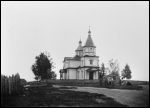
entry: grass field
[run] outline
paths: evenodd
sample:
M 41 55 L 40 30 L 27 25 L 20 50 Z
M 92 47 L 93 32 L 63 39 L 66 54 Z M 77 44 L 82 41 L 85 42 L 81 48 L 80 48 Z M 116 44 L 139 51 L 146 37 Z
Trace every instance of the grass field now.
M 89 87 L 75 87 L 77 88 L 70 87 L 67 89 L 74 91 L 80 91 L 84 92 L 93 93 L 102 94 L 108 97 L 110 97 L 117 101 L 118 102 L 125 105 L 132 107 L 148 107 L 149 105 L 149 85 L 143 85 L 142 84 L 143 88 L 142 90 L 134 90 L 118 89 L 111 89 L 105 88 Z M 63 87 L 62 85 L 62 87 L 58 85 L 54 85 L 59 88 L 60 87 L 66 89 L 64 88 L 69 86 L 67 86 Z
M 99 81 L 97 80 L 50 80 L 46 82 L 48 82 L 48 83 L 56 85 L 70 86 L 74 86 L 87 87 L 97 87 L 104 88 L 102 87 L 99 86 Z M 147 85 L 150 83 L 147 81 L 141 81 L 127 80 L 133 85 L 131 86 L 117 86 L 119 85 L 114 86 L 110 86 L 109 88 L 109 86 L 106 88 L 112 89 L 125 89 L 129 90 L 127 89 L 132 90 L 141 90 L 142 88 L 142 87 L 138 85 Z M 36 81 L 35 82 L 31 82 L 27 83 L 32 85 L 34 84 L 38 84 Z M 107 87 L 103 87 L 105 88 Z
M 20 106 L 20 107 L 24 106 L 28 107 L 43 106 L 58 107 L 73 106 L 77 106 L 84 107 L 82 106 L 93 107 L 118 107 L 139 106 L 145 106 L 145 107 L 149 106 L 149 82 L 133 81 L 130 82 L 134 85 L 130 88 L 118 88 L 120 89 L 112 88 L 102 88 L 98 87 L 98 80 L 89 81 L 89 80 L 86 81 L 82 80 L 76 81 L 78 80 L 62 80 L 64 81 L 58 80 L 50 80 L 52 81 L 48 81 L 48 83 L 42 82 L 39 83 L 35 82 L 31 82 L 27 83 L 31 86 L 27 86 L 24 90 L 24 92 L 22 95 L 18 96 L 9 96 L 1 97 L 1 106 L 9 107 L 11 106 L 16 107 Z M 54 87 L 50 84 L 61 86 L 63 87 Z M 140 86 L 143 89 L 137 89 L 136 87 Z M 71 86 L 69 88 L 68 84 L 69 85 Z M 130 89 L 128 90 L 125 89 Z
M 3 106 L 7 107 L 12 106 L 18 107 L 19 106 L 33 107 L 38 106 L 48 106 L 52 107 L 63 106 L 77 106 L 84 107 L 82 106 L 93 107 L 106 107 L 110 106 L 115 107 L 126 107 L 126 105 L 123 105 L 117 102 L 113 99 L 102 94 L 91 93 L 85 92 L 72 91 L 66 90 L 61 90 L 65 88 L 62 88 L 60 89 L 52 87 L 46 86 L 41 86 L 37 87 L 30 87 L 24 91 L 26 92 L 21 96 L 10 96 L 6 98 L 6 97 L 3 98 L 2 105 Z

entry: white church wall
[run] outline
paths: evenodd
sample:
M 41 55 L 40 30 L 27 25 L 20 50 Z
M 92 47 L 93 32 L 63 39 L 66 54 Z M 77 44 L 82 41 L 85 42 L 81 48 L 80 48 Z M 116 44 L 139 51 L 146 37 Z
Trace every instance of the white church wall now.
M 84 74 L 84 79 L 86 79 L 86 72 L 84 71 L 83 70 Z
M 62 79 L 67 79 L 67 73 L 63 73 L 62 75 Z
M 67 72 L 67 79 L 69 79 L 69 74 L 70 74 L 68 69 Z
M 83 68 L 78 70 L 74 69 L 69 69 L 68 68 L 67 73 L 63 73 L 62 78 L 63 79 L 79 79 L 80 80 L 89 79 L 89 72 L 86 71 L 87 68 Z M 94 72 L 93 75 L 93 79 L 98 79 L 98 72 Z M 84 72 L 84 70 L 85 70 L 85 71 Z
M 86 79 L 89 79 L 89 72 L 86 72 Z
M 69 75 L 69 79 L 76 79 L 76 69 L 68 69 Z
M 84 79 L 84 71 L 81 71 L 81 79 Z
M 62 73 L 62 79 L 64 79 L 64 73 Z
M 86 71 L 85 73 L 84 68 L 82 68 L 78 70 L 79 72 L 79 73 L 78 79 L 82 79 L 80 80 L 86 79 Z
M 94 79 L 98 79 L 98 72 L 94 72 Z
M 98 66 L 98 58 L 94 57 L 85 57 L 84 63 L 85 61 L 84 65 L 85 63 L 85 66 Z M 93 60 L 93 64 L 90 64 L 90 60 Z
M 69 66 L 69 61 L 65 61 L 64 64 L 64 69 L 68 68 Z
M 83 69 L 79 69 L 77 70 L 76 79 L 81 79 L 79 80 L 84 79 L 84 71 L 81 70 Z
M 79 73 L 79 79 L 82 79 L 82 74 L 80 70 Z
M 80 66 L 80 61 L 76 61 L 70 60 L 69 65 L 69 67 L 76 67 Z
M 86 70 L 89 68 L 83 68 L 85 75 L 85 79 L 89 79 L 89 74 Z
M 90 47 L 84 47 L 83 50 L 83 55 L 87 55 L 94 56 L 96 54 L 95 49 L 96 48 Z
M 76 55 L 81 56 L 83 55 L 83 51 L 76 51 Z
M 81 62 L 80 61 L 68 60 L 70 61 L 65 61 L 64 63 L 64 67 L 63 68 L 65 69 L 71 67 L 77 67 L 81 65 Z
M 97 76 L 99 75 L 97 71 L 96 74 L 96 79 L 100 78 Z
M 83 68 L 83 70 L 85 70 L 85 79 L 89 79 L 89 72 L 86 71 L 88 68 Z M 94 72 L 93 75 L 93 79 L 98 79 L 98 72 Z
M 64 73 L 62 73 L 62 79 L 64 79 Z
M 80 63 L 81 68 L 83 65 L 84 67 L 84 57 L 82 57 Z
M 94 78 L 92 79 L 96 79 L 96 72 L 94 72 Z

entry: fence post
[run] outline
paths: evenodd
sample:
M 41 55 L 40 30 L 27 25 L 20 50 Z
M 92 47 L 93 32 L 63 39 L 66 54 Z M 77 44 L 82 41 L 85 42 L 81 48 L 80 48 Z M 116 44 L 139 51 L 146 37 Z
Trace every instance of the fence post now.
M 1 95 L 8 95 L 15 94 L 19 94 L 21 89 L 20 88 L 21 84 L 20 86 L 20 80 L 21 82 L 19 74 L 17 74 L 14 76 L 15 75 L 9 76 L 8 77 L 4 75 L 1 75 Z
M 9 94 L 11 94 L 11 78 L 10 75 L 8 81 L 9 79 Z

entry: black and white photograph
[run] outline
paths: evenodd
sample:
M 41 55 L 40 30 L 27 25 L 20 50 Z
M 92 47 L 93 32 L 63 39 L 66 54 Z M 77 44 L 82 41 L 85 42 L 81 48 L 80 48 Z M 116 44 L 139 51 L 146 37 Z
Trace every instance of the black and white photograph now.
M 1 107 L 149 107 L 149 1 L 1 1 Z

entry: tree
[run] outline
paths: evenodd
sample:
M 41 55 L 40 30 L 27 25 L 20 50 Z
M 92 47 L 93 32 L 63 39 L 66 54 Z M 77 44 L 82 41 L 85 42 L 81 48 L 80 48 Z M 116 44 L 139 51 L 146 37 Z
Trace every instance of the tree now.
M 56 75 L 54 71 L 52 71 L 52 79 L 56 80 L 57 75 Z
M 127 79 L 131 79 L 132 75 L 131 77 L 131 72 L 130 68 L 128 64 L 127 63 L 124 69 L 123 69 L 121 73 L 122 79 L 126 78 Z
M 35 57 L 35 59 L 36 59 L 34 64 L 33 64 L 31 68 L 35 76 L 36 81 L 37 80 L 51 79 L 55 76 L 53 75 L 54 73 L 52 70 L 52 69 L 54 66 L 53 67 L 52 57 L 51 59 L 49 55 L 46 51 L 46 55 L 45 53 L 41 53 L 40 55 Z
M 103 77 L 104 77 L 106 73 L 105 72 L 105 67 L 104 63 L 102 63 L 99 71 L 99 82 L 101 87 L 102 85 Z
M 54 71 L 51 71 L 50 73 L 50 69 L 46 70 L 48 71 L 49 75 L 51 78 L 51 79 L 55 80 L 57 76 Z
M 109 71 L 110 75 L 112 75 L 114 80 L 117 78 L 115 77 L 119 77 L 119 65 L 117 60 L 114 61 L 112 58 L 109 62 Z

